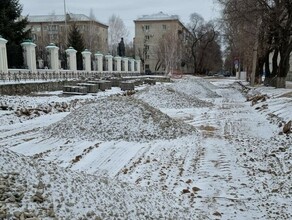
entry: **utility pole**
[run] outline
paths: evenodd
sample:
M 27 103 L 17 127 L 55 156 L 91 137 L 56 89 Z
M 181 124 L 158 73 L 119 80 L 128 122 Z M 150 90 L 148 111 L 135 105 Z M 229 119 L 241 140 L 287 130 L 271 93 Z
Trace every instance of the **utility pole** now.
M 67 36 L 67 21 L 66 6 L 66 0 L 64 0 L 64 12 L 65 26 L 65 45 L 64 45 L 66 48 L 67 44 L 67 39 L 68 41 Z

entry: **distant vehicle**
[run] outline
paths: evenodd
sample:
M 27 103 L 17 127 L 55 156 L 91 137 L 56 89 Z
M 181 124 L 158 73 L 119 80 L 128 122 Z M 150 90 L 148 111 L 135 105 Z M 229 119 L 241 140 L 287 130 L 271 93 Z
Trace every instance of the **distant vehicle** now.
M 207 76 L 214 76 L 215 74 L 215 72 L 213 71 L 209 71 L 207 74 Z
M 219 76 L 230 77 L 231 75 L 231 73 L 229 71 L 221 70 L 219 71 L 214 75 Z
M 230 75 L 232 74 L 228 71 L 225 71 L 223 74 L 223 76 L 228 77 L 232 76 Z
M 150 69 L 146 69 L 145 72 L 146 75 L 152 75 L 152 73 Z

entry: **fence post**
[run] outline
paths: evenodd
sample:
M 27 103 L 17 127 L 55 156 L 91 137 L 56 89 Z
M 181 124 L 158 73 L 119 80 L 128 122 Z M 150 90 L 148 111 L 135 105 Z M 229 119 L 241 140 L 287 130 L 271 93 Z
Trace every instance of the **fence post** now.
M 68 70 L 72 70 L 74 72 L 78 71 L 77 70 L 77 64 L 76 55 L 77 51 L 72 47 L 69 47 L 66 51 L 67 56 L 68 54 L 67 61 Z
M 139 74 L 141 71 L 141 60 L 140 59 L 136 59 L 136 70 Z
M 83 69 L 87 72 L 91 72 L 91 52 L 86 49 L 82 52 L 83 60 Z
M 121 70 L 127 73 L 128 71 L 128 58 L 127 57 L 123 57 L 122 59 L 122 63 L 123 69 Z
M 107 71 L 110 73 L 112 73 L 113 69 L 113 56 L 109 54 L 105 56 L 105 57 L 107 61 L 107 66 L 108 64 L 107 68 Z
M 117 57 L 114 57 L 115 62 L 116 60 L 116 69 L 115 69 L 119 74 L 121 71 L 121 62 L 122 58 L 120 56 L 116 56 Z
M 0 37 L 0 72 L 5 73 L 3 74 L 7 74 L 8 73 L 8 69 L 7 54 L 6 44 L 8 41 L 6 39 L 2 38 L 1 34 Z
M 48 57 L 50 62 L 50 66 L 48 67 L 54 71 L 59 72 L 59 53 L 58 55 L 59 48 L 52 43 L 50 45 L 46 47 L 47 51 L 49 52 Z
M 24 51 L 24 56 L 25 64 L 31 72 L 35 72 L 37 68 L 36 67 L 36 55 L 35 50 L 36 44 L 32 43 L 32 41 L 31 40 L 27 40 L 22 43 L 21 44 L 22 47 Z
M 99 52 L 98 51 L 95 55 L 95 57 L 97 65 L 97 70 L 98 72 L 102 72 L 103 70 L 103 54 L 102 54 Z

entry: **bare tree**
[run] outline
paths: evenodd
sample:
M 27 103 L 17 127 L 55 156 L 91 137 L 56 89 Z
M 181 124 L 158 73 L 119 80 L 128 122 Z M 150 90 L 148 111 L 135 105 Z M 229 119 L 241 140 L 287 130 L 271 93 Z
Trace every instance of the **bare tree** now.
M 139 57 L 141 61 L 143 70 L 145 71 L 145 64 L 146 62 L 149 58 L 150 49 L 149 44 L 150 38 L 154 37 L 153 36 L 149 37 L 151 36 L 147 37 L 145 34 L 144 36 L 143 43 L 143 47 L 141 48 L 135 48 L 135 50 L 136 50 Z
M 98 33 L 95 32 L 94 23 L 95 20 L 96 22 L 96 18 L 94 14 L 93 9 L 90 9 L 90 15 L 89 13 L 90 23 L 88 29 L 88 31 L 86 35 L 83 35 L 86 37 L 85 42 L 86 42 L 86 46 L 89 50 L 94 52 L 97 49 L 93 46 L 97 43 L 98 39 Z
M 204 22 L 204 20 L 202 16 L 196 13 L 194 13 L 190 15 L 190 21 L 189 28 L 192 34 L 192 39 L 191 37 L 190 43 L 191 53 L 193 61 L 194 73 L 196 73 L 198 67 L 197 49 L 199 42 L 202 36 L 201 37 L 199 33 L 201 28 Z
M 116 55 L 117 53 L 118 42 L 119 42 L 121 38 L 122 38 L 126 39 L 129 35 L 129 32 L 126 27 L 122 19 L 118 16 L 114 14 L 109 18 L 108 24 L 109 26 L 108 34 L 109 33 L 108 37 L 109 41 L 109 48 L 110 52 L 112 55 Z
M 209 45 L 211 45 L 215 41 L 218 36 L 218 32 L 215 29 L 215 23 L 210 21 L 206 23 L 203 18 L 199 14 L 195 13 L 193 13 L 190 17 L 189 29 L 192 34 L 192 36 L 189 41 L 190 45 L 194 69 L 194 73 L 204 73 L 207 68 L 205 65 L 204 66 L 207 51 L 210 50 Z
M 162 64 L 164 68 L 166 73 L 167 73 L 175 69 L 179 69 L 181 64 L 182 52 L 181 41 L 177 32 L 178 31 L 169 31 L 163 35 L 159 42 L 159 45 L 156 50 L 156 55 L 158 59 L 158 61 L 156 65 L 156 68 L 160 67 Z
M 60 47 L 60 51 L 58 52 L 62 53 L 64 50 L 65 45 L 63 39 L 60 38 L 60 30 L 57 30 L 57 26 L 55 25 L 56 15 L 54 11 L 49 14 L 49 20 L 50 22 L 47 27 L 47 34 L 42 34 L 41 39 L 41 40 L 38 44 L 36 50 L 36 55 L 38 60 L 43 60 L 44 62 L 44 66 L 49 66 L 48 65 L 47 54 L 47 52 L 45 48 L 47 46 L 51 43 L 53 43 Z M 59 33 L 59 41 L 57 41 L 57 36 Z M 37 67 L 42 68 L 43 66 L 39 66 Z
M 202 56 L 202 66 L 203 72 L 209 73 L 207 72 L 211 71 L 216 71 L 222 69 L 223 65 L 223 63 L 221 47 L 219 35 L 217 35 L 214 40 L 209 43 L 206 48 L 204 52 L 204 56 Z
M 125 44 L 125 53 L 126 53 L 128 57 L 132 57 L 135 58 L 135 53 L 134 48 L 132 40 L 131 42 Z

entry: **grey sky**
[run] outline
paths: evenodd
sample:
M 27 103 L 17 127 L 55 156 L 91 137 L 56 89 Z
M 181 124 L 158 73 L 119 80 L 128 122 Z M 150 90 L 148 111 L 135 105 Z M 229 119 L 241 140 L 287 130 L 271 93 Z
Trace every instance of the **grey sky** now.
M 124 22 L 130 33 L 130 40 L 134 34 L 134 20 L 143 15 L 148 15 L 157 13 L 161 11 L 166 14 L 173 15 L 178 15 L 183 23 L 188 23 L 190 14 L 195 12 L 201 14 L 205 20 L 217 18 L 219 14 L 218 4 L 214 4 L 214 0 L 109 0 L 105 1 L 91 0 L 66 0 L 66 11 L 72 13 L 89 15 L 91 8 L 97 20 L 103 23 L 107 24 L 109 17 L 114 14 L 119 16 Z M 46 15 L 54 13 L 57 14 L 64 14 L 64 0 L 51 0 L 47 1 L 41 0 L 19 0 L 19 3 L 23 5 L 23 15 Z

